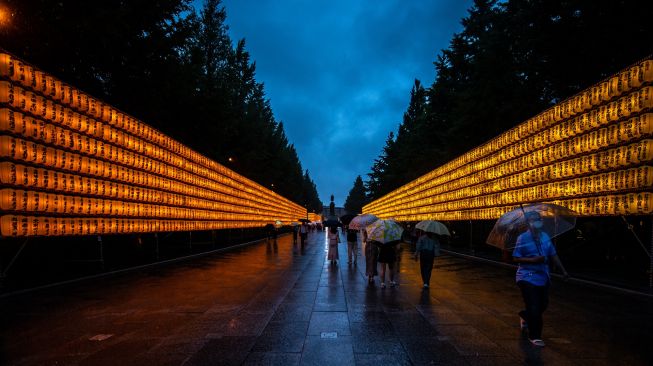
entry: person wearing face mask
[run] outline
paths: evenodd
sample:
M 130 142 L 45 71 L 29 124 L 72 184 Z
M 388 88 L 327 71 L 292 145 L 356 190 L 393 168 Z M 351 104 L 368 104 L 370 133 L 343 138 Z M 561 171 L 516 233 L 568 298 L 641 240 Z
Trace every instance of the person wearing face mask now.
M 543 323 L 542 315 L 548 304 L 548 292 L 550 283 L 549 264 L 550 259 L 562 272 L 566 281 L 568 274 L 559 258 L 548 234 L 542 230 L 543 222 L 539 212 L 528 212 L 524 215 L 530 228 L 517 238 L 516 245 L 512 255 L 514 261 L 518 263 L 518 267 L 516 275 L 516 282 L 521 291 L 526 310 L 519 311 L 521 329 L 528 332 L 529 341 L 534 345 L 541 347 L 545 345 L 541 338 Z

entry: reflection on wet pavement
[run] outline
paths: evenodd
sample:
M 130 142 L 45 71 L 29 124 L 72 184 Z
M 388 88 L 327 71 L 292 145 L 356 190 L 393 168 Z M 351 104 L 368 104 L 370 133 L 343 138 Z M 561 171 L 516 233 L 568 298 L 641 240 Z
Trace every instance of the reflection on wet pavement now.
M 550 306 L 545 315 L 544 336 L 548 346 L 543 349 L 534 348 L 520 335 L 517 314 L 521 307 L 521 297 L 514 283 L 512 271 L 447 256 L 437 257 L 430 290 L 422 291 L 418 265 L 404 248 L 399 265 L 399 288 L 368 286 L 364 273 L 364 257 L 359 255 L 359 265 L 347 264 L 346 244 L 340 244 L 338 264 L 332 266 L 326 259 L 326 241 L 324 232 L 311 233 L 306 245 L 293 244 L 289 236 L 170 266 L 1 300 L 1 365 L 261 365 L 389 365 L 432 364 L 455 365 L 577 364 L 596 365 L 646 365 L 651 358 L 650 341 L 653 337 L 653 305 L 649 301 L 556 282 L 552 288 Z

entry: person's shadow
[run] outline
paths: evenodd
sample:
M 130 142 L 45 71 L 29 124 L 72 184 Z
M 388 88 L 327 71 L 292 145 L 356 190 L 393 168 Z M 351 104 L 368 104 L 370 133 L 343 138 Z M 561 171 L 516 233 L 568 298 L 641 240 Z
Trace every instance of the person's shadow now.
M 533 346 L 528 340 L 526 335 L 522 333 L 521 337 L 518 339 L 519 347 L 523 354 L 524 358 L 524 365 L 543 366 L 544 364 L 541 357 L 543 347 Z

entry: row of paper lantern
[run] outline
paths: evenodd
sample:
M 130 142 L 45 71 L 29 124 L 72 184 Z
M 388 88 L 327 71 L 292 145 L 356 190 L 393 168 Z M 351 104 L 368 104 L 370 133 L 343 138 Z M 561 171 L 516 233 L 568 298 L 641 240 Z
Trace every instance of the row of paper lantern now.
M 239 213 L 244 213 L 262 215 L 286 215 L 295 216 L 304 214 L 304 210 L 281 209 L 275 206 L 265 205 L 258 205 L 251 201 L 240 200 L 228 195 L 214 194 L 211 200 L 201 199 L 191 196 L 171 193 L 98 179 L 16 164 L 12 162 L 1 162 L 0 167 L 0 183 L 6 186 L 14 186 L 31 189 L 36 189 L 53 192 L 83 195 L 100 198 L 105 198 L 181 207 Z
M 276 198 L 285 199 L 272 191 L 234 172 L 196 152 L 153 128 L 97 100 L 26 63 L 6 53 L 0 53 L 0 76 L 4 77 L 37 93 L 23 99 L 35 100 L 37 104 L 39 99 L 37 94 L 60 103 L 82 114 L 99 119 L 108 124 L 129 133 L 133 136 L 155 144 L 167 150 L 208 168 L 209 172 L 222 174 L 234 181 L 245 185 L 245 189 L 254 193 L 261 191 Z M 47 103 L 40 103 L 46 105 L 44 115 L 57 116 L 56 112 L 48 112 Z M 153 149 L 144 148 L 146 153 Z M 30 108 L 37 109 L 37 105 Z M 182 163 L 178 160 L 174 159 L 178 163 Z M 137 150 L 139 145 L 135 144 Z M 85 128 L 80 125 L 80 129 Z
M 527 165 L 531 167 L 535 164 L 549 163 L 558 159 L 590 152 L 617 144 L 627 143 L 651 135 L 653 128 L 653 114 L 648 113 L 632 118 L 617 124 L 613 124 L 604 128 L 587 132 L 565 140 L 551 136 L 542 137 L 546 132 L 536 135 L 539 141 L 546 141 L 546 143 L 530 144 L 536 139 L 528 139 L 523 142 L 510 146 L 495 154 L 458 168 L 446 174 L 436 176 L 431 179 L 421 179 L 417 182 L 412 182 L 392 193 L 379 199 L 384 201 L 391 200 L 394 195 L 405 192 L 409 194 L 421 191 L 427 187 L 439 184 L 468 175 L 481 170 L 495 167 L 502 162 L 521 156 L 521 160 L 513 160 L 510 164 L 509 171 L 513 172 L 523 166 L 524 154 L 526 154 Z M 559 143 L 552 148 L 535 150 L 539 146 L 548 146 L 561 141 L 565 142 Z M 514 167 L 517 163 L 520 167 Z
M 570 151 L 570 145 L 563 143 L 535 152 L 529 156 L 536 156 L 537 160 L 523 157 L 497 166 L 484 169 L 474 174 L 461 174 L 461 177 L 451 176 L 444 176 L 430 182 L 424 183 L 407 192 L 395 195 L 389 199 L 375 201 L 364 207 L 366 212 L 377 212 L 384 207 L 392 207 L 403 203 L 416 201 L 426 196 L 446 194 L 451 191 L 457 189 L 472 188 L 466 192 L 481 192 L 485 190 L 478 185 L 484 183 L 494 190 L 498 188 L 503 189 L 517 188 L 530 183 L 530 177 L 539 177 L 538 183 L 544 182 L 547 175 L 550 180 L 555 180 L 580 175 L 596 173 L 620 167 L 624 167 L 647 163 L 653 159 L 653 140 L 642 140 L 640 142 L 571 159 L 579 155 Z M 547 154 L 546 150 L 553 150 L 553 154 Z
M 570 153 L 571 147 L 566 144 L 548 149 L 537 151 L 530 155 L 499 165 L 481 170 L 475 173 L 446 176 L 420 185 L 391 199 L 380 201 L 368 207 L 373 208 L 381 204 L 392 204 L 403 198 L 418 195 L 433 189 L 440 193 L 481 183 L 487 183 L 507 177 L 512 177 L 507 184 L 509 188 L 513 188 L 521 183 L 526 184 L 551 180 L 559 179 L 571 176 L 595 173 L 633 165 L 646 163 L 653 159 L 653 140 L 643 140 L 629 145 L 625 145 L 584 155 Z M 572 159 L 562 160 L 565 156 Z
M 611 195 L 597 196 L 549 201 L 548 202 L 564 206 L 572 210 L 581 216 L 603 216 L 626 215 L 649 215 L 653 213 L 653 193 L 649 192 L 639 192 L 620 195 Z M 519 208 L 520 206 L 510 205 L 508 206 L 439 212 L 434 211 L 417 214 L 413 214 L 393 215 L 383 214 L 378 217 L 385 219 L 394 219 L 398 221 L 416 221 L 429 220 L 450 221 L 473 220 L 495 220 L 508 211 Z
M 7 109 L 1 109 L 0 114 L 0 130 L 33 138 L 55 146 L 59 146 L 112 162 L 121 164 L 179 180 L 194 176 L 181 169 L 115 146 L 74 132 L 70 130 L 55 126 Z M 261 196 L 263 200 L 287 206 L 301 207 L 269 191 L 263 192 L 252 186 L 247 186 L 223 175 L 212 172 L 195 164 L 196 170 L 212 179 L 214 183 L 202 177 L 193 177 L 204 182 L 202 186 L 228 185 L 232 187 L 232 192 L 245 192 L 251 195 Z M 197 184 L 195 181 L 189 184 Z
M 506 189 L 515 188 L 575 177 L 622 168 L 626 168 L 636 164 L 647 163 L 653 160 L 653 140 L 644 140 L 634 144 L 619 147 L 571 159 L 560 161 L 524 171 L 503 165 L 493 169 L 487 169 L 468 176 L 453 180 L 444 184 L 431 184 L 420 186 L 422 190 L 409 191 L 391 201 L 385 201 L 382 205 L 387 206 L 409 202 L 413 200 L 444 193 L 459 189 L 481 185 L 485 193 L 500 191 Z M 643 145 L 648 147 L 642 148 Z
M 411 195 L 429 188 L 443 184 L 448 184 L 457 179 L 478 174 L 480 172 L 489 179 L 494 179 L 504 175 L 525 170 L 544 164 L 550 164 L 559 160 L 593 152 L 605 148 L 634 141 L 649 136 L 653 133 L 653 114 L 647 113 L 616 124 L 581 134 L 566 140 L 551 138 L 547 140 L 557 144 L 545 144 L 549 147 L 533 150 L 535 146 L 526 146 L 520 143 L 509 147 L 495 154 L 470 164 L 465 165 L 448 173 L 429 180 L 424 180 L 418 184 L 412 184 L 412 188 L 405 188 L 401 190 L 408 195 Z M 385 202 L 392 202 L 398 198 L 401 193 L 397 192 L 379 199 L 376 203 Z M 371 203 L 368 207 L 372 210 L 375 204 Z
M 92 198 L 81 196 L 73 196 L 33 191 L 18 190 L 7 188 L 0 190 L 0 209 L 5 212 L 62 215 L 112 216 L 146 218 L 178 219 L 185 220 L 208 220 L 251 221 L 272 222 L 278 219 L 286 221 L 293 221 L 297 219 L 293 214 L 280 215 L 248 214 L 194 209 L 159 205 Z
M 637 215 L 647 214 L 651 214 L 653 207 L 653 194 L 649 192 L 641 192 L 621 195 L 598 196 L 574 199 L 550 201 L 550 202 L 567 207 L 583 216 Z M 449 220 L 453 221 L 462 220 L 493 220 L 498 218 L 505 212 L 510 210 L 519 208 L 519 206 L 505 206 L 500 207 L 450 212 L 429 213 L 427 214 L 398 216 L 394 219 L 401 221 L 442 220 Z
M 619 116 L 619 110 L 633 112 L 633 107 L 622 108 L 630 103 L 634 103 L 635 108 L 641 108 L 642 103 L 650 103 L 651 95 L 650 89 L 646 87 L 644 93 L 633 93 L 628 97 L 617 103 L 613 103 L 611 108 L 607 102 L 619 96 L 622 92 L 634 90 L 650 82 L 653 68 L 653 60 L 648 60 L 628 68 L 598 84 L 581 92 L 564 102 L 554 106 L 486 143 L 454 159 L 447 163 L 381 198 L 382 199 L 388 198 L 402 189 L 409 189 L 416 185 L 445 174 L 452 170 L 505 148 L 540 131 L 551 127 L 566 118 L 570 118 L 582 112 L 581 110 L 573 110 L 562 105 L 569 105 L 568 101 L 585 98 L 593 92 L 596 95 L 604 95 L 608 97 L 601 100 L 605 106 L 603 115 L 599 113 L 601 102 L 592 103 L 594 111 L 587 118 L 593 117 L 592 121 L 600 123 L 599 116 Z M 608 93 L 609 85 L 624 85 L 618 81 L 623 79 L 623 75 L 632 71 L 634 76 L 630 79 L 638 81 L 631 83 L 628 88 L 612 88 L 613 94 Z M 566 109 L 569 113 L 563 113 Z
M 561 141 L 556 144 L 537 150 L 529 149 L 521 144 L 511 146 L 495 154 L 429 180 L 422 179 L 420 183 L 415 183 L 392 194 L 381 198 L 384 201 L 392 201 L 400 192 L 409 194 L 413 194 L 441 184 L 448 184 L 450 181 L 482 172 L 490 179 L 514 172 L 523 170 L 569 158 L 637 140 L 651 135 L 653 131 L 653 115 L 648 113 L 627 120 L 620 123 L 615 124 Z M 547 140 L 554 142 L 560 141 L 552 138 Z
M 636 65 L 618 74 L 604 82 L 598 84 L 590 90 L 591 95 L 587 93 L 582 93 L 552 108 L 553 120 L 559 120 L 570 116 L 583 110 L 588 108 L 593 104 L 597 104 L 602 101 L 607 101 L 634 87 L 637 87 L 646 82 L 650 79 L 650 62 L 646 61 L 639 65 Z M 24 75 L 35 72 L 33 68 L 18 65 L 20 70 L 17 74 Z M 14 80 L 31 80 L 39 76 L 27 77 L 16 76 Z M 84 107 L 85 103 L 81 103 L 83 111 L 89 109 Z M 55 91 L 49 94 L 57 95 L 62 94 Z M 78 101 L 83 101 L 84 97 L 79 95 Z M 80 103 L 72 105 L 78 108 Z M 12 74 L 12 72 L 7 71 L 7 75 Z M 10 59 L 7 63 L 13 63 Z M 36 86 L 32 82 L 31 87 Z M 90 106 L 94 102 L 89 102 Z M 54 82 L 55 89 L 57 84 Z
M 16 113 L 17 118 L 1 118 L 15 114 L 5 109 L 4 113 L 0 113 L 0 131 L 9 132 L 15 134 L 22 134 L 19 132 L 27 132 L 23 135 L 30 137 L 37 135 L 37 139 L 49 144 L 63 147 L 67 149 L 104 160 L 109 162 L 116 163 L 182 181 L 189 177 L 202 181 L 201 186 L 217 189 L 227 183 L 228 178 L 222 177 L 219 183 L 208 181 L 201 177 L 195 177 L 184 171 L 158 162 L 143 156 L 121 149 L 109 144 L 105 144 L 101 141 L 89 138 L 65 129 L 46 124 L 51 129 L 43 129 L 49 133 L 39 134 L 33 134 L 28 126 L 36 125 L 29 122 L 32 118 L 22 118 L 20 114 Z M 240 189 L 224 187 L 231 195 L 237 195 L 241 192 L 246 192 L 249 199 L 254 199 L 251 192 L 244 185 L 239 185 Z M 266 202 L 272 201 L 278 204 L 291 207 L 289 203 L 274 199 L 269 195 L 263 195 Z M 198 184 L 195 180 L 189 184 Z
M 175 144 L 173 139 L 169 138 L 160 132 L 148 126 L 104 103 L 42 71 L 6 53 L 0 53 L 0 76 L 4 77 L 13 82 L 80 112 L 102 120 L 121 129 L 133 132 L 170 150 L 180 149 L 182 144 Z
M 27 162 L 41 166 L 71 173 L 88 175 L 102 179 L 106 179 L 166 191 L 208 199 L 213 199 L 216 193 L 233 196 L 241 204 L 252 203 L 262 207 L 270 206 L 285 210 L 297 210 L 305 212 L 305 208 L 294 204 L 280 204 L 271 199 L 261 198 L 250 193 L 223 186 L 207 180 L 196 177 L 186 177 L 184 182 L 137 170 L 129 169 L 123 166 L 85 157 L 80 155 L 48 147 L 28 141 L 7 136 L 0 136 L 0 158 L 6 158 L 11 160 Z
M 581 194 L 591 194 L 593 189 L 602 192 L 610 187 L 614 190 L 635 189 L 635 181 L 638 188 L 648 188 L 652 182 L 647 178 L 650 173 L 650 166 L 641 166 L 626 170 L 611 171 L 607 173 L 591 175 L 581 174 L 579 170 L 574 171 L 564 164 L 555 164 L 551 166 L 547 166 L 492 181 L 487 181 L 473 185 L 466 185 L 463 178 L 454 184 L 432 188 L 417 194 L 403 197 L 374 208 L 379 212 L 390 209 L 409 207 L 425 200 L 430 203 L 461 199 L 497 193 L 512 189 L 523 188 L 537 184 L 558 184 L 554 181 L 569 182 L 571 178 L 576 177 L 574 181 L 584 180 L 581 190 L 568 190 L 568 195 Z M 591 183 L 605 178 L 604 184 Z M 612 187 L 609 182 L 622 182 Z M 627 179 L 629 183 L 622 183 L 623 179 Z M 616 179 L 607 179 L 612 175 Z M 591 161 L 592 157 L 584 157 Z M 549 179 L 542 179 L 547 175 Z
M 103 235 L 133 233 L 152 233 L 163 232 L 186 231 L 215 230 L 260 227 L 266 224 L 259 221 L 192 221 L 170 220 L 154 220 L 98 217 L 83 218 L 47 217 L 35 216 L 5 215 L 0 218 L 0 232 L 3 236 L 10 237 L 55 236 L 90 235 Z
M 511 205 L 517 202 L 524 203 L 529 202 L 546 201 L 571 197 L 598 195 L 602 195 L 627 191 L 640 191 L 653 186 L 653 168 L 646 166 L 631 169 L 566 180 L 522 188 L 507 190 L 498 193 L 482 194 L 480 190 L 464 189 L 448 193 L 415 200 L 404 204 L 396 204 L 376 209 L 373 213 L 377 215 L 397 217 L 408 214 L 419 214 L 429 212 L 441 212 Z

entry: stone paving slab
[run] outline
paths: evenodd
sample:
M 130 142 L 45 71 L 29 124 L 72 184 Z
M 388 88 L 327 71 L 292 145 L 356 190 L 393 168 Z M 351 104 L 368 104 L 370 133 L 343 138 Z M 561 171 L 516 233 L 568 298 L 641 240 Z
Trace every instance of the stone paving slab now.
M 377 284 L 368 285 L 364 273 L 364 257 L 359 255 L 358 264 L 347 264 L 345 244 L 339 248 L 340 260 L 334 265 L 326 261 L 326 235 L 320 232 L 311 234 L 304 249 L 292 243 L 290 236 L 281 236 L 277 242 L 266 242 L 165 267 L 0 300 L 0 364 L 9 365 L 346 365 L 649 365 L 653 359 L 653 301 L 644 298 L 622 295 L 560 282 L 553 283 L 549 310 L 545 313 L 544 348 L 533 348 L 519 331 L 517 313 L 523 305 L 512 271 L 448 256 L 437 257 L 430 290 L 421 289 L 418 263 L 412 260 L 406 247 L 402 250 L 398 270 L 399 287 L 382 289 Z

